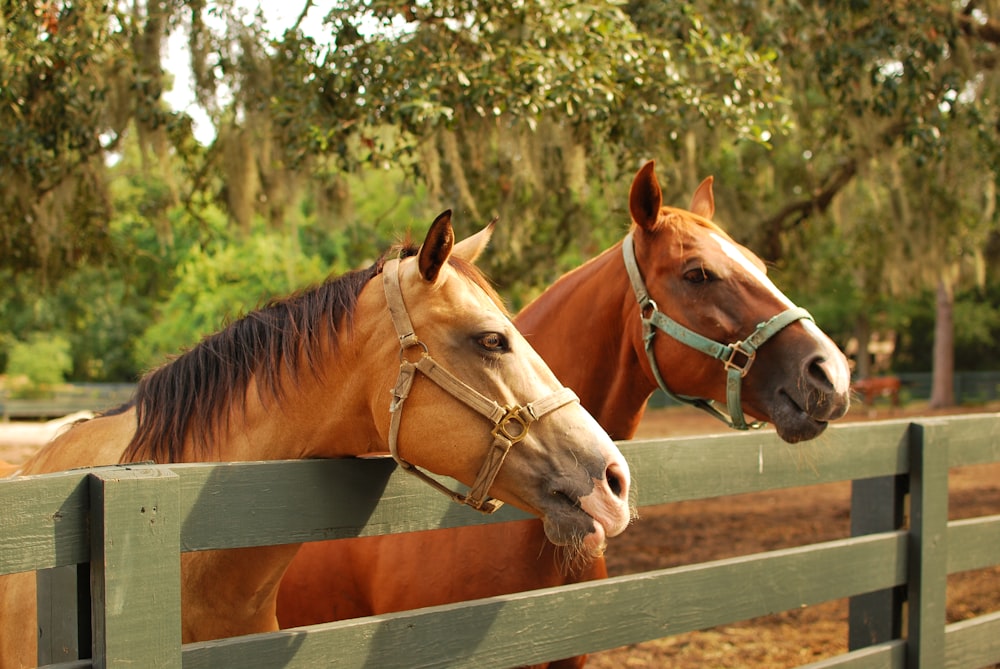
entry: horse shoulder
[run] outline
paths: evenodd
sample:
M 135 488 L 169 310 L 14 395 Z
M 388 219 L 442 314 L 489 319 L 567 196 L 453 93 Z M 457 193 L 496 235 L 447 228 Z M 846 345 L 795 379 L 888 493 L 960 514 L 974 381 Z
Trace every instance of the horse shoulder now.
M 34 572 L 22 572 L 0 576 L 0 605 L 5 623 L 3 632 L 0 636 L 0 669 L 11 667 L 31 667 L 37 665 L 37 641 L 34 625 L 9 625 L 6 621 L 17 620 L 34 620 L 36 616 L 36 581 Z

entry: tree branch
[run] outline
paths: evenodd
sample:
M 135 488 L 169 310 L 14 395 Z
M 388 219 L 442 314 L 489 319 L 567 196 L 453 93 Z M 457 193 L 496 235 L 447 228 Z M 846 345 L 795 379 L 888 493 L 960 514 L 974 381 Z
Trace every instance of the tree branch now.
M 813 214 L 825 212 L 835 195 L 841 191 L 857 173 L 857 158 L 845 158 L 824 179 L 822 187 L 813 191 L 808 197 L 788 203 L 776 213 L 761 222 L 761 226 L 765 233 L 764 248 L 769 260 L 775 260 L 781 256 L 781 233 L 799 226 Z
M 933 11 L 946 20 L 953 17 L 958 26 L 966 36 L 976 38 L 991 44 L 1000 44 L 1000 21 L 987 17 L 984 23 L 978 20 L 973 16 L 974 3 L 970 3 L 961 13 L 955 14 L 950 7 L 935 7 Z
M 297 32 L 302 22 L 306 17 L 308 13 L 313 6 L 313 0 L 307 0 L 302 10 L 298 16 L 295 22 L 291 28 L 292 31 Z

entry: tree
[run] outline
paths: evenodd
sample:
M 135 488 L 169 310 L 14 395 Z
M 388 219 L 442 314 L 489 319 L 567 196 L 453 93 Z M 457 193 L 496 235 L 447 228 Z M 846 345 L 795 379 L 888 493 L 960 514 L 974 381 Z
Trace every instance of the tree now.
M 7 38 L 0 46 L 0 248 L 0 271 L 18 278 L 1 289 L 21 340 L 34 329 L 55 332 L 54 321 L 31 317 L 31 287 L 52 295 L 90 294 L 94 304 L 143 299 L 127 320 L 131 337 L 175 288 L 189 257 L 225 257 L 217 243 L 252 249 L 251 237 L 262 232 L 292 243 L 289 253 L 312 258 L 314 244 L 327 266 L 369 257 L 407 226 L 452 206 L 462 234 L 500 214 L 502 218 L 490 272 L 508 295 L 529 296 L 560 273 L 618 239 L 626 222 L 623 188 L 641 158 L 657 158 L 667 201 L 683 204 L 703 175 L 715 173 L 719 220 L 737 223 L 731 232 L 767 258 L 844 334 L 874 318 L 901 319 L 899 304 L 949 276 L 965 288 L 995 230 L 994 186 L 998 168 L 995 54 L 999 34 L 992 4 L 792 2 L 699 0 L 687 3 L 454 0 L 404 4 L 385 0 L 338 4 L 326 14 L 324 31 L 305 32 L 306 19 L 321 10 L 316 2 L 303 0 L 298 20 L 279 35 L 267 32 L 260 15 L 240 10 L 232 0 L 159 0 L 95 3 L 32 0 L 0 11 Z M 206 147 L 193 140 L 190 119 L 165 107 L 161 92 L 172 83 L 160 59 L 165 38 L 178 30 L 186 31 L 197 98 L 214 123 L 215 139 Z M 78 289 L 90 276 L 117 287 L 98 296 Z M 91 364 L 76 355 L 89 325 L 71 330 L 76 369 Z M 72 306 L 76 323 L 101 323 L 96 309 Z M 879 248 L 892 235 L 923 242 Z M 137 190 L 126 198 L 116 185 L 124 178 Z
M 120 138 L 130 126 L 137 131 L 144 149 L 154 156 L 165 157 L 169 134 L 184 131 L 184 117 L 166 109 L 160 99 L 164 83 L 158 56 L 169 18 L 177 3 L 151 2 L 126 9 L 126 3 L 62 3 L 54 0 L 4 3 L 0 23 L 6 36 L 0 44 L 0 147 L 4 158 L 0 163 L 0 268 L 34 272 L 46 280 L 107 251 L 110 208 L 105 179 L 107 155 L 119 147 Z

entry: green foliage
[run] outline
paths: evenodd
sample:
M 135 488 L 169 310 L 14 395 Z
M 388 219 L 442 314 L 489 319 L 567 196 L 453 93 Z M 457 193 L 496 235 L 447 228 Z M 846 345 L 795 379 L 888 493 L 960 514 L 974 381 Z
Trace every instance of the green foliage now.
M 920 315 L 928 289 L 943 273 L 956 278 L 958 345 L 989 361 L 996 311 L 975 296 L 995 291 L 997 222 L 996 187 L 1000 164 L 995 63 L 1000 31 L 988 4 L 971 14 L 931 3 L 801 2 L 706 0 L 676 3 L 541 0 L 336 3 L 327 13 L 325 30 L 309 35 L 296 25 L 277 36 L 232 0 L 86 4 L 32 0 L 0 9 L 0 151 L 0 342 L 53 336 L 70 342 L 73 380 L 126 380 L 264 300 L 367 262 L 407 234 L 418 241 L 436 213 L 451 207 L 459 236 L 501 217 L 485 267 L 516 309 L 557 277 L 618 240 L 628 225 L 628 182 L 643 159 L 655 158 L 667 203 L 685 206 L 700 178 L 715 174 L 717 221 L 772 264 L 775 280 L 842 343 L 872 319 L 915 339 L 933 330 Z M 163 39 L 186 29 L 196 92 L 217 133 L 209 147 L 194 141 L 189 117 L 166 108 L 161 97 L 172 81 L 160 64 Z
M 996 369 L 997 343 L 1000 339 L 1000 281 L 995 280 L 984 290 L 977 289 L 964 291 L 955 296 L 954 318 L 956 326 L 955 341 L 955 371 L 980 371 Z M 933 292 L 928 291 L 900 307 L 902 318 L 899 324 L 900 339 L 894 361 L 894 370 L 899 371 L 926 371 L 931 368 L 935 314 Z
M 66 374 L 72 369 L 69 340 L 61 336 L 34 334 L 26 341 L 16 341 L 10 346 L 5 374 L 12 389 L 12 397 L 43 397 L 55 386 L 64 382 Z
M 104 179 L 104 158 L 131 125 L 145 144 L 166 155 L 165 130 L 181 117 L 166 110 L 160 99 L 164 85 L 158 65 L 160 40 L 165 34 L 164 14 L 170 3 L 149 3 L 147 14 L 128 3 L 70 3 L 31 1 L 3 3 L 0 20 L 5 36 L 0 43 L 0 155 L 0 254 L 0 268 L 36 272 L 44 280 L 54 278 L 91 257 L 107 252 L 109 240 L 106 224 L 111 215 Z
M 177 283 L 164 303 L 159 307 L 155 323 L 148 328 L 136 345 L 138 361 L 144 366 L 152 366 L 162 363 L 164 358 L 196 343 L 200 338 L 221 328 L 227 319 L 239 316 L 261 305 L 269 299 L 290 293 L 303 286 L 321 281 L 329 272 L 317 256 L 303 253 L 297 239 L 270 233 L 261 233 L 246 239 L 218 245 L 208 250 L 193 248 L 177 269 Z

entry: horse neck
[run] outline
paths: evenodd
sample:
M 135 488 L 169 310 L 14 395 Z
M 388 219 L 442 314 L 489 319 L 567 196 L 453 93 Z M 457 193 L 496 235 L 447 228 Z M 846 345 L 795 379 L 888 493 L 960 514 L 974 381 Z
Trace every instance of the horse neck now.
M 657 387 L 644 359 L 637 304 L 622 259 L 621 242 L 563 276 L 515 317 L 516 325 L 561 381 L 576 392 L 584 406 L 614 439 L 627 439 L 633 436 L 644 411 L 647 399 Z
M 372 378 L 371 370 L 362 370 L 361 356 L 345 351 L 339 357 L 343 360 L 325 371 L 322 376 L 314 377 L 307 371 L 301 372 L 298 382 L 289 381 L 280 398 L 261 398 L 253 384 L 247 392 L 247 409 L 243 415 L 237 414 L 230 422 L 228 438 L 222 440 L 219 460 L 238 460 L 325 458 L 351 457 L 387 449 L 375 425 L 372 406 L 365 400 L 372 395 L 368 385 Z M 385 400 L 385 421 L 388 425 L 388 399 Z

